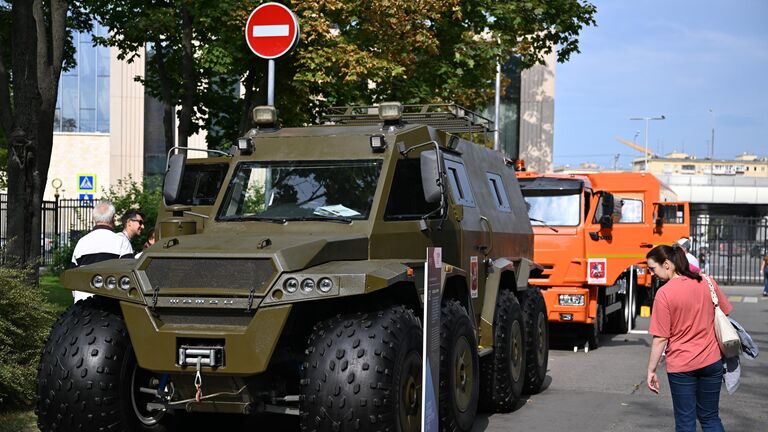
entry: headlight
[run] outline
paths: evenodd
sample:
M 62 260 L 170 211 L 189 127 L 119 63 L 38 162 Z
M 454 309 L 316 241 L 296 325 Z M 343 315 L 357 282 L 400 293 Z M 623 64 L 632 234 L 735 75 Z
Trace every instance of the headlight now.
M 100 275 L 95 275 L 92 279 L 91 283 L 94 288 L 102 288 L 104 284 L 104 280 L 102 276 Z
M 301 285 L 302 290 L 305 292 L 311 292 L 315 287 L 315 281 L 309 278 L 305 278 L 307 279 L 302 280 Z
M 117 286 L 117 278 L 114 276 L 108 276 L 105 281 L 105 285 L 107 289 L 115 289 Z
M 289 278 L 284 281 L 283 286 L 286 292 L 290 293 L 294 293 L 297 291 L 299 284 L 298 280 L 295 278 Z
M 330 278 L 324 277 L 325 278 L 321 278 L 318 282 L 318 288 L 321 292 L 326 293 L 330 291 L 333 287 L 333 282 Z
M 128 291 L 127 290 L 131 288 L 130 287 L 130 278 L 127 276 L 122 276 L 119 281 L 119 285 L 120 289 Z
M 584 295 L 580 294 L 560 294 L 559 297 L 559 304 L 565 306 L 584 306 Z

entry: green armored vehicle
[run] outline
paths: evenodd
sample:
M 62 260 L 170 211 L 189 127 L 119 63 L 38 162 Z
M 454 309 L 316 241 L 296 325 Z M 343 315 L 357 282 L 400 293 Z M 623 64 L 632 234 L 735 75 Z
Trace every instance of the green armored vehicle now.
M 301 128 L 275 128 L 274 110 L 259 108 L 253 114 L 260 126 L 242 137 L 230 153 L 194 160 L 179 153 L 169 157 L 157 243 L 136 259 L 111 260 L 66 271 L 61 279 L 66 288 L 95 294 L 69 308 L 53 327 L 43 353 L 38 380 L 38 421 L 41 431 L 99 430 L 168 431 L 182 412 L 237 413 L 252 415 L 267 412 L 298 416 L 302 431 L 419 431 L 421 413 L 424 268 L 427 246 L 442 247 L 441 326 L 432 337 L 440 339 L 439 421 L 442 430 L 469 432 L 478 408 L 493 412 L 514 410 L 522 392 L 539 392 L 545 377 L 548 358 L 548 334 L 545 304 L 538 288 L 528 286 L 533 240 L 526 207 L 512 167 L 500 154 L 474 142 L 490 129 L 482 118 L 455 106 L 381 106 L 338 110 L 328 116 L 333 124 Z

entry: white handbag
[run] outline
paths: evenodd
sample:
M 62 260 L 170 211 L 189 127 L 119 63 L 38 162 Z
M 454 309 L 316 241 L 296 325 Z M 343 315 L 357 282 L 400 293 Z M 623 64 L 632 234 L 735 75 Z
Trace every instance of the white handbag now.
M 721 352 L 725 358 L 737 357 L 741 351 L 741 342 L 737 331 L 723 311 L 719 307 L 717 296 L 712 282 L 708 275 L 702 275 L 707 281 L 714 306 L 714 323 L 715 333 Z

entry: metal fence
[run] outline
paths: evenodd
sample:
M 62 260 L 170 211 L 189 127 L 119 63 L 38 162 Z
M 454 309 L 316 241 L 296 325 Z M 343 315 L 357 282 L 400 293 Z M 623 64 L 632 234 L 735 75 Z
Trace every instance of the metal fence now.
M 41 240 L 40 244 L 41 250 L 42 264 L 47 265 L 52 263 L 54 254 L 57 249 L 65 247 L 77 240 L 92 228 L 92 222 L 93 200 L 62 199 L 55 201 L 43 201 L 41 211 Z M 6 194 L 0 194 L 0 246 L 4 246 L 9 239 L 7 219 L 8 215 L 8 202 Z
M 763 276 L 760 270 L 760 261 L 768 252 L 768 217 L 746 217 L 701 215 L 692 221 L 691 229 L 692 247 L 692 253 L 698 257 L 703 255 L 705 269 L 709 271 L 719 283 L 731 285 L 738 284 L 763 284 Z

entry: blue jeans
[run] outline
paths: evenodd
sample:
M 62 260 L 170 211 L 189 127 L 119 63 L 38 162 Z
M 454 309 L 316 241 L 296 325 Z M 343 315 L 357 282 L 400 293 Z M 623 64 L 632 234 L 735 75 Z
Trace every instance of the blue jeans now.
M 724 431 L 719 415 L 719 398 L 723 374 L 723 361 L 719 360 L 711 365 L 689 372 L 668 373 L 668 379 L 673 402 L 676 432 L 696 432 L 696 419 L 698 418 L 704 432 L 719 432 Z
M 764 279 L 764 287 L 763 294 L 768 294 L 768 266 L 765 266 L 763 271 Z

